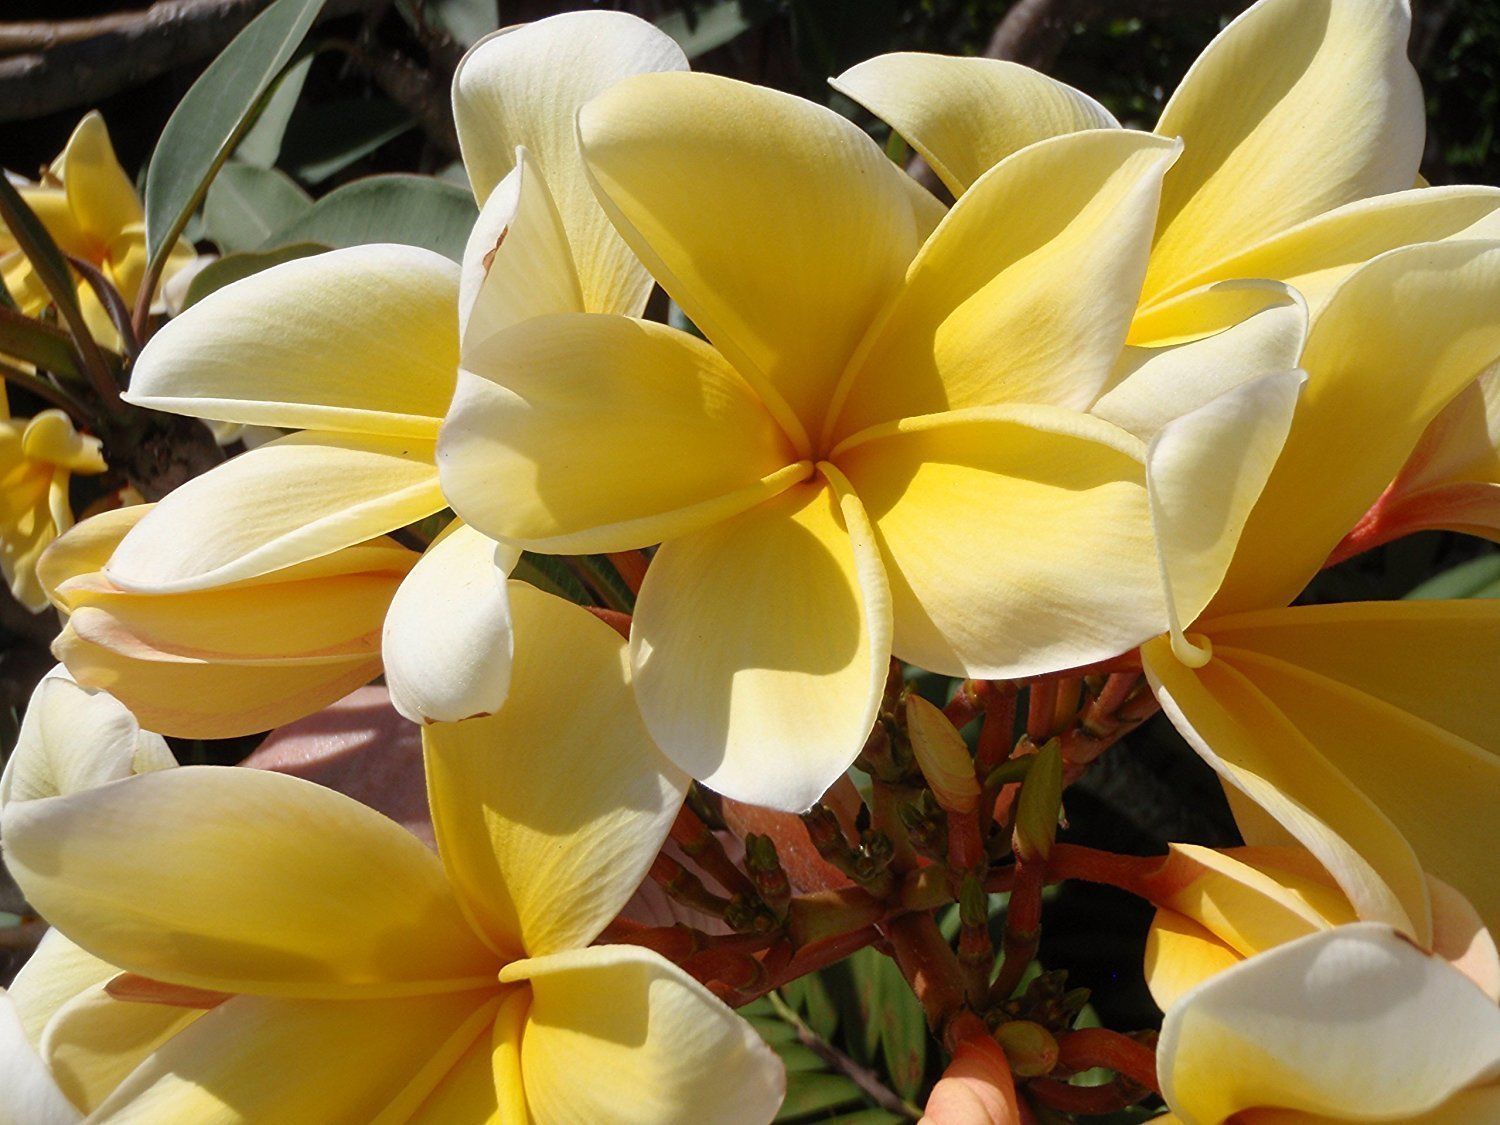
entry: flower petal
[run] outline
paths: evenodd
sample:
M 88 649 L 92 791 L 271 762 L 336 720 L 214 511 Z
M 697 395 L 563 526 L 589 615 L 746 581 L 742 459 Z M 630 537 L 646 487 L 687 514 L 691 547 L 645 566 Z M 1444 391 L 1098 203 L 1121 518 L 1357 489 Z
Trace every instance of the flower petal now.
M 220 767 L 188 767 L 154 772 L 66 796 L 9 805 L 3 816 L 6 864 L 30 903 L 89 952 L 130 972 L 190 987 L 285 996 L 374 997 L 457 990 L 492 980 L 493 962 L 462 918 L 436 856 L 403 828 L 352 800 L 311 782 L 266 771 Z
M 1424 109 L 1419 83 L 1406 54 L 1411 20 L 1408 0 L 1262 0 L 1228 26 L 1195 62 L 1164 110 L 1156 132 L 1185 141 L 1186 152 L 1163 188 L 1160 231 L 1144 289 L 1149 300 L 1217 261 L 1314 216 L 1352 201 L 1411 188 L 1424 143 Z
M 417 247 L 375 244 L 336 250 L 279 264 L 214 292 L 165 325 L 149 342 L 135 365 L 126 399 L 137 406 L 229 422 L 431 439 L 451 396 L 458 359 L 457 307 L 459 268 L 443 256 Z
M 151 1055 L 97 1111 L 102 1120 L 129 1122 L 189 1121 L 211 1125 L 251 1121 L 385 1121 L 382 1115 L 442 1058 L 450 1066 L 488 1026 L 493 990 L 474 992 L 351 1001 L 236 996 L 206 1014 Z
M 627 79 L 589 104 L 579 116 L 579 131 L 587 166 L 606 209 L 632 247 L 691 319 L 754 387 L 803 454 L 820 431 L 838 378 L 875 316 L 895 292 L 920 243 L 906 176 L 860 128 L 830 110 L 784 93 L 705 74 L 659 74 Z
M 1246 526 L 1229 573 L 1213 607 L 1216 614 L 1286 605 L 1297 595 L 1338 543 L 1397 473 L 1433 417 L 1500 354 L 1500 242 L 1463 242 L 1425 244 L 1385 254 L 1358 270 L 1343 283 L 1313 327 L 1301 365 L 1310 373 L 1286 446 Z
M 453 722 L 498 711 L 508 692 L 513 647 L 506 580 L 521 551 L 498 543 L 456 520 L 425 553 L 397 590 L 386 615 L 381 648 L 392 705 L 412 722 Z
M 835 457 L 869 512 L 886 564 L 895 614 L 895 654 L 942 675 L 1013 678 L 1083 665 L 1124 652 L 1165 627 L 1166 611 L 1151 533 L 1143 466 L 1144 445 L 1100 419 L 1054 407 L 1010 406 L 930 416 L 875 430 Z
M 498 184 L 485 203 L 464 251 L 459 298 L 459 327 L 464 365 L 469 366 L 469 356 L 502 329 L 536 316 L 586 310 L 562 218 L 534 159 L 523 149 L 519 149 L 516 167 Z
M 463 157 L 477 200 L 483 205 L 497 185 L 512 170 L 518 145 L 530 151 L 556 200 L 581 283 L 584 306 L 588 311 L 640 315 L 649 292 L 651 280 L 610 224 L 591 192 L 578 154 L 575 121 L 583 105 L 629 75 L 687 69 L 689 63 L 676 43 L 652 24 L 621 12 L 569 12 L 499 32 L 478 42 L 461 61 L 453 85 L 454 110 Z
M 1241 963 L 1244 957 L 1202 924 L 1174 910 L 1161 908 L 1156 911 L 1147 934 L 1143 969 L 1147 985 L 1155 1002 L 1165 1013 L 1188 992 L 1207 979 Z
M 429 790 L 439 848 L 453 883 L 476 924 L 505 956 L 538 955 L 586 945 L 613 919 L 645 875 L 679 809 L 688 782 L 651 742 L 632 699 L 623 640 L 608 626 L 579 607 L 516 581 L 509 588 L 516 641 L 509 697 L 495 715 L 423 728 Z M 559 689 L 574 697 L 569 708 L 557 708 Z
M 310 560 L 420 520 L 446 506 L 438 482 L 432 441 L 307 431 L 281 438 L 242 454 L 175 489 L 126 535 L 105 569 L 109 579 L 122 589 L 147 593 L 199 591 L 263 575 Z
M 0 1105 L 0 1125 L 69 1125 L 81 1121 L 82 1116 L 63 1094 L 34 1046 L 26 1040 L 9 995 L 0 988 L 0 1087 L 6 1091 L 4 1103 Z
M 962 195 L 984 172 L 1013 153 L 1036 142 L 1072 132 L 1117 127 L 1116 119 L 1093 98 L 1033 69 L 1012 62 L 980 57 L 952 57 L 914 52 L 896 52 L 866 60 L 829 81 L 831 86 L 879 116 L 918 151 L 956 198 Z
M 1488 925 L 1500 929 L 1500 890 L 1493 877 L 1493 858 L 1500 849 L 1500 828 L 1488 811 L 1500 786 L 1500 704 L 1486 688 L 1489 670 L 1500 666 L 1500 602 L 1474 600 L 1370 603 L 1302 607 L 1214 622 L 1210 630 L 1216 654 L 1222 651 L 1301 735 L 1389 818 L 1409 842 L 1424 867 L 1471 899 Z
M 1071 134 L 1045 141 L 1016 154 L 991 170 L 958 201 L 912 263 L 905 286 L 881 327 L 846 375 L 847 398 L 835 427 L 838 438 L 898 418 L 1014 401 L 1087 408 L 1104 388 L 1119 355 L 1140 294 L 1162 178 L 1177 153 L 1177 145 L 1148 134 L 1114 129 Z
M 117 976 L 120 970 L 82 949 L 53 927 L 46 931 L 38 945 L 17 973 L 10 987 L 9 996 L 27 1039 L 34 1048 L 39 1048 L 48 1022 L 71 1000 Z
M 1182 998 L 1167 1015 L 1157 1054 L 1163 1094 L 1171 1108 L 1187 1121 L 1220 1122 L 1242 1110 L 1290 1109 L 1338 1120 L 1412 1120 L 1468 1086 L 1500 1077 L 1500 1010 L 1444 961 L 1423 953 L 1387 927 L 1366 922 L 1316 934 L 1273 950 L 1216 976 Z
M 507 965 L 501 979 L 528 981 L 533 1002 L 521 1042 L 521 1060 L 529 1109 L 538 1121 L 606 1121 L 647 1125 L 769 1122 L 785 1095 L 785 1075 L 780 1061 L 752 1028 L 682 970 L 653 952 L 629 946 L 613 945 L 565 952 Z
M 96 514 L 70 529 L 47 549 L 38 562 L 37 577 L 48 597 L 64 614 L 72 611 L 76 604 L 72 588 L 60 589 L 72 579 L 102 571 L 122 539 L 154 506 L 147 504 L 137 504 Z
M 1164 637 L 1142 646 L 1142 664 L 1165 713 L 1192 747 L 1225 779 L 1267 810 L 1328 869 L 1362 918 L 1393 924 L 1425 944 L 1430 938 L 1430 911 L 1424 875 L 1410 845 L 1387 815 L 1277 708 L 1236 663 L 1218 655 L 1204 666 L 1193 670 L 1178 661 Z
M 638 599 L 630 637 L 637 695 L 648 728 L 669 757 L 695 778 L 733 799 L 795 813 L 812 805 L 849 768 L 866 740 L 876 717 L 890 658 L 890 606 L 883 568 L 862 505 L 830 465 L 830 480 L 802 483 L 736 517 L 663 545 L 651 563 Z
M 102 116 L 96 111 L 90 111 L 76 126 L 58 162 L 60 175 L 72 217 L 86 237 L 103 246 L 125 227 L 142 221 L 144 212 L 133 185 L 118 161 Z
M 502 1125 L 529 1120 L 520 1066 L 520 1043 L 530 1002 L 529 989 L 516 986 L 500 1005 L 488 1035 L 480 1035 L 410 1118 L 411 1125 Z
M 1182 631 L 1194 622 L 1216 593 L 1228 569 L 1240 535 L 1284 445 L 1305 376 L 1300 370 L 1260 376 L 1167 423 L 1152 437 L 1148 447 L 1146 473 L 1153 528 L 1157 540 L 1174 650 L 1189 664 L 1205 662 L 1210 656 L 1187 640 Z
M 460 516 L 484 533 L 528 549 L 573 553 L 634 549 L 672 538 L 737 513 L 792 482 L 774 476 L 797 460 L 781 432 L 754 393 L 711 347 L 686 333 L 650 322 L 604 315 L 566 315 L 534 319 L 507 331 L 472 359 L 476 374 L 464 373 L 439 442 L 443 489 Z M 806 476 L 811 466 L 802 466 L 791 479 Z
M 934 1086 L 926 1102 L 921 1120 L 931 1125 L 1014 1125 L 1022 1120 L 1016 1098 L 1014 1079 L 1004 1051 L 991 1035 L 977 1035 L 962 1040 L 955 1046 L 952 1061 Z

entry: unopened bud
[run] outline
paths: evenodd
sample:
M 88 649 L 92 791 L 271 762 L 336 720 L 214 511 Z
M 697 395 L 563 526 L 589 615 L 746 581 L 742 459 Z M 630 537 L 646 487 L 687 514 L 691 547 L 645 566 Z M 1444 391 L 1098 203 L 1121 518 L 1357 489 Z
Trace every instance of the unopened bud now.
M 981 881 L 976 875 L 970 873 L 963 878 L 959 897 L 960 919 L 962 926 L 972 928 L 987 926 L 989 915 L 989 899 Z
M 1042 1077 L 1052 1072 L 1058 1064 L 1059 1048 L 1056 1038 L 1045 1028 L 1030 1020 L 1015 1020 L 1000 1025 L 994 1034 L 1005 1053 L 1014 1074 L 1022 1078 Z
M 942 711 L 919 695 L 911 694 L 906 699 L 906 720 L 908 733 L 917 764 L 940 805 L 948 811 L 966 814 L 974 812 L 981 792 L 972 758 L 962 737 Z
M 1063 766 L 1059 742 L 1054 738 L 1038 751 L 1022 785 L 1016 807 L 1014 837 L 1017 856 L 1024 861 L 1045 860 L 1049 853 L 1056 833 L 1061 801 Z

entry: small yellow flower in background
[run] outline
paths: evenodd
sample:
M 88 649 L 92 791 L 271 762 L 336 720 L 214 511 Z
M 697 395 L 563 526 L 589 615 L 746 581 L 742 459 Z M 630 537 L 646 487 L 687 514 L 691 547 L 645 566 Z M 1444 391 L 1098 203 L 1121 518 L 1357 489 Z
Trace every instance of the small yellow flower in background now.
M 514 582 L 510 592 L 518 648 L 509 699 L 495 716 L 425 728 L 425 753 L 438 857 L 400 826 L 347 797 L 298 778 L 250 769 L 200 766 L 163 770 L 60 796 L 10 801 L 0 818 L 6 862 L 30 902 L 69 939 L 110 964 L 168 987 L 222 993 L 222 1000 L 152 1052 L 96 1108 L 107 1120 L 514 1122 L 767 1122 L 782 1100 L 781 1063 L 754 1031 L 687 974 L 651 951 L 620 945 L 588 947 L 644 878 L 677 813 L 688 783 L 651 744 L 633 704 L 624 643 L 612 629 L 578 607 Z M 111 1028 L 102 1016 L 78 1029 L 110 1045 Z M 559 684 L 570 685 L 571 704 L 558 710 Z
M 144 279 L 146 256 L 143 207 L 132 183 L 117 160 L 103 117 L 96 111 L 86 115 L 73 132 L 65 148 L 36 185 L 22 184 L 19 191 L 63 252 L 98 268 L 133 308 Z M 51 302 L 45 288 L 8 232 L 0 225 L 0 277 L 22 312 L 33 316 Z M 90 283 L 79 277 L 77 293 L 84 319 L 95 339 L 109 346 L 117 346 L 118 332 Z M 172 249 L 163 274 L 163 282 L 194 261 L 196 252 L 183 240 Z
M 1411 1125 L 1475 1125 L 1500 1119 L 1500 1007 L 1468 978 L 1441 959 L 1424 953 L 1398 932 L 1378 923 L 1357 923 L 1309 935 L 1230 967 L 1183 995 L 1166 1014 L 1158 1047 L 1158 1074 L 1170 1114 L 1155 1120 L 1193 1125 L 1328 1125 L 1333 1122 L 1402 1122 Z
M 14 1022 L 0 1009 L 0 1069 L 10 1067 L 0 1119 L 20 1125 L 66 1125 L 93 1110 L 152 1049 L 200 1015 L 200 1010 L 155 1003 L 130 1003 L 112 997 L 104 988 L 121 970 L 88 953 L 52 928 L 20 970 L 0 1008 L 8 1008 Z M 139 774 L 176 767 L 176 762 L 162 737 L 142 729 L 128 710 L 106 693 L 79 687 L 60 666 L 45 677 L 33 694 L 16 745 L 0 778 L 0 817 L 13 804 L 74 794 Z
M 445 508 L 434 457 L 439 424 L 451 398 L 462 351 L 511 322 L 577 299 L 595 311 L 640 312 L 651 280 L 613 229 L 588 190 L 576 149 L 574 117 L 583 103 L 623 75 L 688 65 L 677 44 L 644 20 L 619 13 L 579 11 L 489 36 L 469 52 L 455 76 L 454 99 L 459 136 L 481 215 L 462 266 L 427 250 L 397 245 L 360 246 L 285 263 L 215 292 L 158 331 L 138 359 L 127 399 L 135 405 L 221 421 L 299 430 L 234 458 L 173 492 L 122 543 L 106 572 L 119 587 L 147 594 L 204 590 L 269 574 L 416 522 Z M 460 524 L 429 550 L 394 603 L 384 649 L 394 705 L 415 721 L 455 720 L 492 712 L 504 701 L 511 649 L 504 580 L 519 554 Z M 519 230 L 537 221 L 538 209 L 555 224 L 573 289 L 554 293 Z
M 136 505 L 86 519 L 49 549 L 38 566 L 38 579 L 67 621 L 52 650 L 81 684 L 111 692 L 151 729 L 182 738 L 217 738 L 267 730 L 320 709 L 381 674 L 380 638 L 387 606 L 419 556 L 385 537 L 246 579 L 179 593 L 136 593 L 113 584 L 104 567 L 122 538 L 153 510 L 150 505 Z
M 691 775 L 738 800 L 785 809 L 806 808 L 853 762 L 874 721 L 892 653 L 935 672 L 1001 679 L 1084 664 L 1128 649 L 1166 618 L 1150 527 L 1146 464 L 1162 451 L 1154 487 L 1186 488 L 1219 459 L 1246 467 L 1197 503 L 1205 522 L 1234 523 L 1220 508 L 1254 494 L 1285 429 L 1297 388 L 1284 334 L 1246 348 L 1235 364 L 1248 383 L 1159 434 L 1179 410 L 1130 430 L 1084 413 L 1112 383 L 1146 264 L 1161 177 L 1178 153 L 1172 141 L 1120 130 L 1095 130 L 1044 141 L 995 166 L 947 215 L 850 122 L 803 99 L 710 76 L 668 73 L 626 79 L 587 105 L 578 119 L 585 164 L 617 228 L 710 342 L 646 320 L 574 313 L 531 318 L 466 351 L 458 391 L 438 444 L 443 487 L 457 513 L 482 532 L 520 548 L 558 553 L 626 550 L 660 543 L 637 602 L 631 635 L 638 697 L 656 742 Z M 555 226 L 540 207 L 531 226 L 512 225 L 505 240 L 533 254 L 532 285 L 553 293 L 573 286 Z M 1194 587 L 1181 595 L 1204 605 L 1213 590 Z
M 59 410 L 45 410 L 30 419 L 10 418 L 4 391 L 0 385 L 0 573 L 18 602 L 37 613 L 47 606 L 47 595 L 35 573 L 43 551 L 74 523 L 69 498 L 69 483 L 72 474 L 102 474 L 106 469 L 98 438 L 78 433 L 67 415 Z

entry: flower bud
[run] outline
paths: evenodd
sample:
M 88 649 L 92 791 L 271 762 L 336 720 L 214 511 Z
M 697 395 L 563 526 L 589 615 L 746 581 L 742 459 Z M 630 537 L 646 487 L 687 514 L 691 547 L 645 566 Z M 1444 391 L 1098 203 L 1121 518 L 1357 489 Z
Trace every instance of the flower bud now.
M 966 814 L 976 811 L 980 791 L 972 758 L 962 737 L 940 709 L 913 693 L 906 698 L 907 731 L 918 766 L 941 806 L 947 811 Z
M 1050 741 L 1037 753 L 1022 785 L 1017 803 L 1015 826 L 1015 846 L 1019 858 L 1029 861 L 1044 860 L 1050 852 L 1056 831 L 1062 792 L 1062 760 L 1059 741 Z
M 1056 1067 L 1059 1056 L 1059 1046 L 1053 1035 L 1040 1024 L 1027 1020 L 1015 1020 L 1002 1024 L 995 1032 L 995 1037 L 1003 1049 L 1015 1076 L 1025 1078 L 1046 1076 Z

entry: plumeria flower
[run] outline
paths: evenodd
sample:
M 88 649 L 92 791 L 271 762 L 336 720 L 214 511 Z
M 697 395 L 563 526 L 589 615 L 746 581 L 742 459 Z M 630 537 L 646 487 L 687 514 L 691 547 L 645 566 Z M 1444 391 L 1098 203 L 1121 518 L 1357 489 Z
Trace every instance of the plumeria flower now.
M 1195 336 L 1232 310 L 1208 294 L 1214 283 L 1243 278 L 1280 279 L 1302 292 L 1315 318 L 1339 282 L 1355 267 L 1388 250 L 1421 242 L 1500 235 L 1500 190 L 1489 186 L 1415 187 L 1424 141 L 1425 112 L 1419 82 L 1406 54 L 1411 22 L 1409 0 L 1260 0 L 1226 27 L 1189 70 L 1162 113 L 1155 132 L 1184 141 L 1184 152 L 1164 179 L 1160 216 L 1130 343 L 1157 346 Z M 1020 65 L 991 59 L 900 53 L 869 59 L 834 80 L 833 86 L 872 110 L 914 145 L 956 197 L 1000 159 L 1032 142 L 1067 132 L 1115 125 L 1107 111 L 1087 95 Z
M 679 968 L 652 952 L 624 945 L 589 946 L 641 882 L 678 812 L 688 781 L 652 745 L 633 704 L 623 639 L 585 610 L 517 583 L 510 588 L 518 655 L 507 704 L 492 717 L 427 727 L 424 745 L 438 856 L 399 825 L 351 799 L 300 778 L 258 770 L 214 766 L 162 770 L 62 796 L 10 802 L 0 820 L 6 863 L 32 905 L 71 941 L 170 999 L 192 997 L 207 1011 L 145 1058 L 96 1109 L 102 1119 L 205 1122 L 269 1120 L 767 1122 L 784 1093 L 782 1065 L 751 1028 Z M 570 707 L 556 706 L 562 683 L 573 689 Z
M 850 122 L 807 101 L 713 76 L 659 73 L 625 80 L 584 107 L 578 123 L 586 167 L 618 230 L 708 340 L 629 316 L 568 313 L 521 322 L 470 351 L 438 448 L 444 489 L 459 515 L 486 534 L 526 550 L 567 553 L 627 550 L 659 543 L 638 600 L 630 637 L 638 698 L 655 740 L 687 772 L 734 799 L 795 811 L 815 801 L 855 758 L 875 719 L 891 654 L 944 674 L 1007 678 L 1084 664 L 1120 652 L 1165 618 L 1149 524 L 1145 463 L 1158 446 L 1177 451 L 1157 472 L 1187 487 L 1214 457 L 1238 460 L 1244 441 L 1279 444 L 1297 389 L 1289 375 L 1175 424 L 1176 444 L 1114 424 L 1084 413 L 1112 385 L 1146 264 L 1161 178 L 1179 152 L 1174 142 L 1124 130 L 1095 130 L 1052 139 L 1016 153 L 983 176 L 947 215 Z M 504 246 L 534 254 L 533 286 L 567 289 L 569 274 L 543 271 L 561 237 L 540 206 L 533 226 L 512 225 Z M 1281 335 L 1239 360 L 1263 375 L 1292 365 Z M 1197 504 L 1206 522 L 1217 518 L 1217 494 Z M 1232 478 L 1253 492 L 1256 467 Z
M 390 245 L 359 246 L 285 263 L 217 291 L 165 326 L 142 350 L 127 398 L 136 405 L 230 423 L 283 427 L 297 432 L 254 448 L 175 490 L 124 539 L 105 572 L 119 588 L 144 593 L 204 591 L 267 575 L 414 523 L 445 508 L 435 461 L 435 442 L 463 354 L 507 323 L 571 300 L 591 311 L 635 314 L 643 309 L 651 282 L 590 195 L 577 154 L 573 118 L 581 104 L 624 75 L 688 66 L 679 46 L 649 23 L 621 13 L 579 11 L 495 34 L 473 47 L 455 75 L 454 106 L 465 163 L 482 213 L 462 266 L 423 249 Z M 396 707 L 414 721 L 454 720 L 495 711 L 504 699 L 511 653 L 504 580 L 519 554 L 458 523 L 429 550 L 396 598 L 385 640 L 386 671 Z M 536 221 L 536 206 L 556 225 L 572 289 L 554 292 L 521 238 L 506 234 Z
M 121 969 L 86 952 L 55 929 L 48 931 L 0 1001 L 0 1072 L 6 1077 L 0 1120 L 7 1125 L 66 1125 L 90 1113 L 151 1050 L 200 1015 L 202 1010 L 165 1004 L 125 1002 L 106 991 Z M 104 692 L 83 688 L 60 666 L 45 676 L 33 694 L 14 748 L 0 777 L 0 823 L 8 807 L 77 793 L 136 775 L 177 766 L 163 738 L 142 728 L 120 702 Z
M 1158 1046 L 1158 1073 L 1170 1114 L 1156 1120 L 1187 1125 L 1326 1125 L 1333 1122 L 1403 1121 L 1412 1125 L 1464 1125 L 1500 1119 L 1500 1006 L 1451 965 L 1416 948 L 1400 933 L 1380 923 L 1358 923 L 1313 933 L 1235 964 L 1182 995 L 1168 1010 Z
M 106 471 L 99 439 L 78 433 L 66 413 L 55 409 L 45 410 L 28 420 L 10 417 L 4 389 L 0 386 L 0 573 L 18 602 L 37 613 L 47 606 L 47 595 L 37 577 L 37 564 L 44 550 L 74 523 L 68 486 L 73 473 L 94 475 Z
M 123 537 L 153 510 L 143 504 L 95 515 L 74 528 L 46 550 L 37 568 L 38 582 L 67 621 L 52 650 L 81 684 L 110 691 L 153 730 L 184 738 L 217 738 L 270 729 L 318 710 L 381 674 L 381 627 L 392 598 L 420 556 L 385 536 L 252 577 L 207 588 L 168 593 L 140 593 L 116 586 L 104 569 Z
M 102 116 L 95 110 L 80 120 L 62 153 L 35 184 L 20 183 L 20 193 L 63 252 L 96 267 L 133 308 L 145 278 L 146 260 L 144 209 L 132 183 L 118 162 Z M 0 224 L 0 278 L 23 314 L 38 314 L 52 299 L 13 237 Z M 77 288 L 79 306 L 91 334 L 102 343 L 117 347 L 118 334 L 101 300 L 87 281 L 80 277 Z M 163 272 L 163 283 L 193 262 L 196 254 L 189 243 L 180 240 L 171 252 Z

